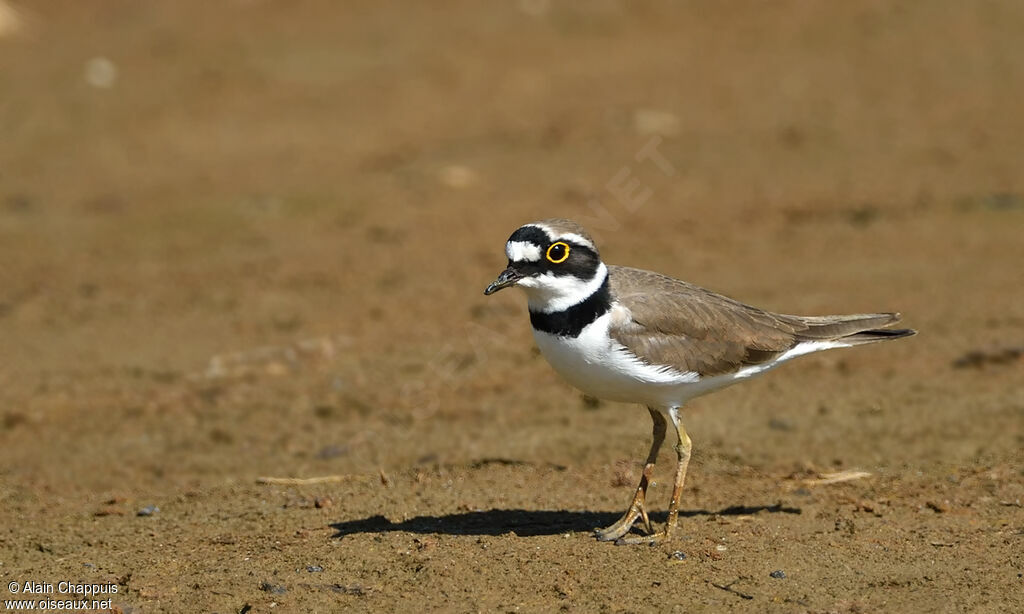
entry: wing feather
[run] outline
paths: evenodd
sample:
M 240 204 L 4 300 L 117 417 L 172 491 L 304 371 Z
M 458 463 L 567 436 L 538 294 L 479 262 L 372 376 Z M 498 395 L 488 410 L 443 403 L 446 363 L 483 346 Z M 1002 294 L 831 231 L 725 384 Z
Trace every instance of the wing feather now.
M 611 290 L 614 298 L 629 316 L 614 319 L 610 332 L 611 336 L 648 364 L 669 366 L 681 372 L 695 372 L 703 376 L 713 376 L 734 371 L 744 366 L 768 362 L 803 341 L 838 339 L 899 321 L 899 314 L 859 314 L 844 316 L 805 317 L 772 313 L 743 303 L 694 285 L 652 272 L 625 267 L 609 266 Z

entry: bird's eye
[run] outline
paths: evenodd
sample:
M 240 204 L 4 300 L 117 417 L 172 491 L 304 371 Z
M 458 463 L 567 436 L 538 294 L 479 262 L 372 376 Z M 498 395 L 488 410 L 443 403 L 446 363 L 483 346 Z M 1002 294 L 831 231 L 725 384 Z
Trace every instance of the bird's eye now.
M 569 257 L 570 248 L 568 244 L 564 242 L 555 242 L 547 249 L 546 256 L 551 263 L 558 264 L 563 262 Z

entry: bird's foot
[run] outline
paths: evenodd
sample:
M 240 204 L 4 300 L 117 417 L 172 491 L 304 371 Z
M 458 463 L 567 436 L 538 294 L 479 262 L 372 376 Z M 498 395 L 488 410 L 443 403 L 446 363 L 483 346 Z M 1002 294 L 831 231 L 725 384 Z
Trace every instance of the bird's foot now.
M 617 541 L 627 534 L 642 514 L 648 527 L 650 526 L 646 511 L 641 504 L 641 510 L 634 505 L 617 521 L 613 524 L 602 529 L 596 529 L 594 533 L 595 537 L 600 541 Z
M 653 535 L 654 530 L 647 511 L 644 499 L 637 499 L 627 512 L 617 521 L 613 524 L 602 529 L 596 529 L 594 533 L 596 538 L 600 541 L 613 541 L 617 543 L 623 539 L 627 535 L 638 520 L 642 521 L 642 525 L 648 536 Z
M 629 532 L 635 522 L 636 518 L 635 515 L 632 519 L 622 518 L 614 524 L 602 529 L 596 529 L 594 533 L 595 538 L 600 541 L 617 541 Z
M 657 532 L 644 535 L 623 535 L 615 540 L 615 545 L 655 545 L 669 539 L 670 533 L 666 530 L 662 530 Z

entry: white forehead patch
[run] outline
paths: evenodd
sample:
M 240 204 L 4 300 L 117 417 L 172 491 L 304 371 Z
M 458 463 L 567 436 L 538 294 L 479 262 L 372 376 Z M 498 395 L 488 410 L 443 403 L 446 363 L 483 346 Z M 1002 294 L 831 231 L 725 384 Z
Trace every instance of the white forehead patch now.
M 541 229 L 549 238 L 553 242 L 558 240 L 562 240 L 570 242 L 590 248 L 596 251 L 596 246 L 592 241 L 576 233 L 569 233 L 557 234 L 551 229 L 541 224 L 530 224 L 530 226 Z
M 580 235 L 573 233 L 567 233 L 561 235 L 559 238 L 567 241 L 588 247 L 596 251 L 596 247 L 592 241 Z
M 506 245 L 506 253 L 509 260 L 514 262 L 523 261 L 538 262 L 541 258 L 541 250 L 539 246 L 531 242 L 519 241 L 509 241 Z

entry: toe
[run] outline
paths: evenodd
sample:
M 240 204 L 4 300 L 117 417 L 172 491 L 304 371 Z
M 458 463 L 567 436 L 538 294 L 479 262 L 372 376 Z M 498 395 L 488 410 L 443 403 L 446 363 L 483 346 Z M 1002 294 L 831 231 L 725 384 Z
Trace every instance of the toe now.
M 669 537 L 664 530 L 647 535 L 628 535 L 622 536 L 615 540 L 615 545 L 654 545 L 667 539 Z
M 631 526 L 617 526 L 613 525 L 602 529 L 595 530 L 594 535 L 599 541 L 616 541 L 630 531 Z

